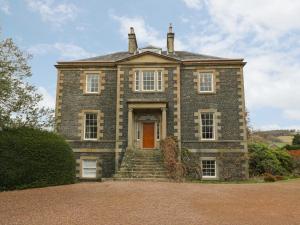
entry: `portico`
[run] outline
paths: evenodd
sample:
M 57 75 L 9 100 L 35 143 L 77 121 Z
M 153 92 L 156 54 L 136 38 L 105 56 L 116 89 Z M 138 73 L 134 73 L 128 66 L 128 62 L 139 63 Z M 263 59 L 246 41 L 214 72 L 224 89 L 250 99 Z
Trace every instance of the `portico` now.
M 161 139 L 166 138 L 167 128 L 167 123 L 166 112 L 167 104 L 163 102 L 132 102 L 128 104 L 128 148 L 133 149 L 155 149 L 159 148 Z

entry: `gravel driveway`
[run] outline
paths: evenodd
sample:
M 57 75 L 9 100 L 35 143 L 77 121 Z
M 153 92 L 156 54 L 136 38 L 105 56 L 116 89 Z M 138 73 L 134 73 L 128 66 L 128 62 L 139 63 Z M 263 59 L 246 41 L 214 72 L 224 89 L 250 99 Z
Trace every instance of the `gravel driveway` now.
M 15 224 L 37 225 L 60 224 L 100 225 L 117 224 L 127 225 L 132 224 L 153 224 L 157 225 L 194 224 L 208 224 L 219 225 L 223 224 L 234 225 L 258 225 L 269 224 L 292 225 L 300 224 L 300 179 L 291 181 L 259 184 L 205 184 L 154 182 L 117 182 L 109 181 L 101 183 L 84 183 L 53 187 L 0 193 L 0 224 L 6 225 Z

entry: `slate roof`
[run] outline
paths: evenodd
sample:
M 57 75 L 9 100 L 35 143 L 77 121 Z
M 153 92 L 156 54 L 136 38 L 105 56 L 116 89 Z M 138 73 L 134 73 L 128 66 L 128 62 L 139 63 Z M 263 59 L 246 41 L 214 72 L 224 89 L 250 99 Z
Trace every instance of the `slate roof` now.
M 194 60 L 200 60 L 198 61 L 205 60 L 223 60 L 228 58 L 223 58 L 212 56 L 200 54 L 184 51 L 177 51 L 173 54 L 167 54 L 167 51 L 162 51 L 162 55 L 179 60 L 183 61 Z M 122 52 L 118 52 L 105 55 L 99 56 L 73 61 L 74 62 L 80 61 L 81 62 L 95 61 L 104 62 L 115 62 L 126 58 L 131 56 L 136 55 L 136 56 L 143 53 L 133 54 L 132 54 L 126 51 Z

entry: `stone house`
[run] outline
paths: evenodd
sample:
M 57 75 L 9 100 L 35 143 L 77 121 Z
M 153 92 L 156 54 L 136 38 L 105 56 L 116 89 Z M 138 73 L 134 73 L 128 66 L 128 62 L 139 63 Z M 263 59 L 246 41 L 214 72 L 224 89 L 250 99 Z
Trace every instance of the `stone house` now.
M 244 179 L 248 177 L 247 147 L 246 142 L 244 89 L 243 76 L 243 68 L 246 63 L 241 59 L 232 59 L 216 57 L 183 51 L 174 51 L 174 34 L 170 25 L 167 35 L 167 50 L 152 46 L 138 48 L 137 39 L 132 27 L 128 36 L 128 51 L 121 52 L 75 61 L 69 61 L 59 62 L 55 65 L 58 71 L 56 109 L 56 130 L 67 139 L 75 154 L 77 165 L 77 178 L 82 179 L 97 179 L 103 177 L 129 177 L 163 177 L 164 172 L 160 156 L 160 141 L 168 136 L 175 136 L 178 141 L 179 149 L 186 148 L 197 158 L 202 166 L 202 179 Z M 127 169 L 129 162 L 131 158 L 131 167 Z

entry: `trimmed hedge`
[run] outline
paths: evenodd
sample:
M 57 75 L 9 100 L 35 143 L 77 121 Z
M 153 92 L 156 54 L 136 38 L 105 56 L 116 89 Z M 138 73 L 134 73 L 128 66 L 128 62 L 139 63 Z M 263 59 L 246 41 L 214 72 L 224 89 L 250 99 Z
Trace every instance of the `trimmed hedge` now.
M 6 129 L 0 132 L 0 190 L 6 190 L 19 189 L 31 187 L 39 187 L 55 185 L 69 184 L 75 182 L 75 161 L 72 150 L 63 138 L 54 133 L 25 127 L 23 128 Z

